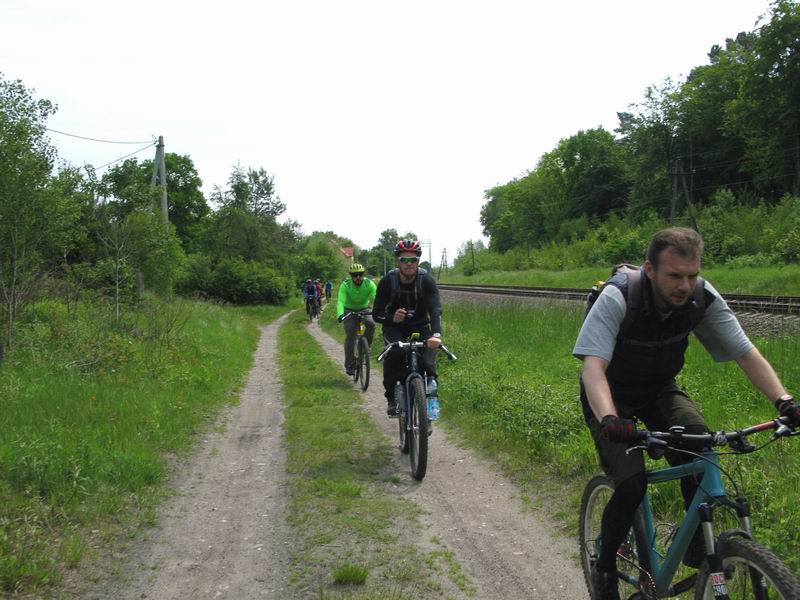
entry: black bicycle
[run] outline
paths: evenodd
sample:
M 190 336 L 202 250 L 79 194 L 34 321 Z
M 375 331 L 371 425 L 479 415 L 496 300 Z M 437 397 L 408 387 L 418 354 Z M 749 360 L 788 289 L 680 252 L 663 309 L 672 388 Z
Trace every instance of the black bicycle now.
M 427 469 L 428 447 L 428 437 L 430 433 L 430 423 L 428 418 L 426 389 L 427 385 L 427 377 L 418 370 L 422 353 L 426 347 L 425 341 L 420 341 L 419 333 L 415 333 L 406 341 L 394 342 L 386 346 L 377 359 L 380 363 L 391 351 L 401 352 L 406 358 L 406 376 L 404 385 L 399 384 L 401 388 L 400 398 L 395 398 L 397 405 L 400 448 L 403 453 L 409 455 L 412 476 L 419 481 L 423 480 Z M 458 359 L 442 344 L 439 349 L 453 361 Z
M 310 322 L 312 322 L 314 318 L 319 316 L 318 308 L 316 299 L 310 296 L 306 298 L 306 311 Z
M 360 386 L 363 391 L 367 390 L 369 384 L 370 374 L 370 347 L 365 335 L 366 331 L 365 317 L 371 315 L 373 311 L 367 310 L 362 311 L 356 311 L 347 313 L 342 319 L 343 321 L 349 318 L 353 318 L 357 319 L 356 333 L 356 339 L 354 351 L 356 362 L 353 372 L 353 378 L 354 382 L 360 382 Z

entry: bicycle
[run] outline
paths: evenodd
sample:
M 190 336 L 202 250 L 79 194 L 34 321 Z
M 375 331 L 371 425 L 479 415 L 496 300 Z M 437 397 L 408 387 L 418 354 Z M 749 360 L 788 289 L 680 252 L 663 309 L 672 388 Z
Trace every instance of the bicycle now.
M 420 340 L 420 333 L 414 333 L 407 342 L 399 341 L 387 345 L 377 359 L 380 363 L 392 350 L 401 352 L 406 357 L 408 373 L 402 388 L 404 392 L 398 403 L 398 421 L 401 453 L 409 455 L 412 476 L 419 481 L 423 479 L 427 471 L 428 439 L 431 427 L 427 414 L 427 377 L 419 372 L 420 352 L 426 348 L 425 342 Z M 442 344 L 438 349 L 445 353 L 452 362 L 458 359 Z
M 310 322 L 313 322 L 313 319 L 318 316 L 317 306 L 316 299 L 310 296 L 306 298 L 306 311 Z
M 754 598 L 761 600 L 776 598 L 800 600 L 800 584 L 779 558 L 754 540 L 748 502 L 740 496 L 735 480 L 719 465 L 719 455 L 711 447 L 727 445 L 731 449 L 726 454 L 744 454 L 753 452 L 778 439 L 800 434 L 788 426 L 788 420 L 783 417 L 738 431 L 701 434 L 685 434 L 682 427 L 672 427 L 669 432 L 637 431 L 637 444 L 627 452 L 645 450 L 656 456 L 668 448 L 697 456 L 692 463 L 647 471 L 648 486 L 689 476 L 702 476 L 697 492 L 678 527 L 671 525 L 665 542 L 659 545 L 651 500 L 649 491 L 637 510 L 633 526 L 617 555 L 617 565 L 620 582 L 635 589 L 629 600 L 647 600 L 674 596 L 695 588 L 695 600 Z M 584 491 L 580 511 L 580 540 L 581 560 L 587 587 L 591 591 L 591 570 L 599 551 L 600 526 L 603 510 L 613 490 L 613 482 L 602 474 L 591 478 Z M 673 585 L 673 579 L 698 525 L 702 528 L 707 556 L 697 572 Z M 738 527 L 715 533 L 713 523 L 714 512 L 719 508 L 733 509 L 738 520 Z M 757 448 L 745 440 L 751 434 L 774 429 L 773 439 Z M 734 501 L 726 495 L 722 478 L 723 473 L 731 480 L 737 497 Z M 690 447 L 701 449 L 698 453 L 688 451 Z
M 369 384 L 370 370 L 370 346 L 365 336 L 366 330 L 366 325 L 363 318 L 372 314 L 372 310 L 365 310 L 363 311 L 356 311 L 347 313 L 341 320 L 343 321 L 351 317 L 358 319 L 356 330 L 356 340 L 355 347 L 356 363 L 353 372 L 353 382 L 360 382 L 360 386 L 363 391 L 367 390 Z

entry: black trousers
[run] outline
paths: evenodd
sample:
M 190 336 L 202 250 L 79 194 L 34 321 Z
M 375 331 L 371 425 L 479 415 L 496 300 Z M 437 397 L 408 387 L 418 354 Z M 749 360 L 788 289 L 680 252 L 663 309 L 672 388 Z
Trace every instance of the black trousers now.
M 383 369 L 383 384 L 387 401 L 393 404 L 394 387 L 397 381 L 404 382 L 408 368 L 406 356 L 399 352 L 394 351 L 385 357 Z M 429 328 L 416 329 L 400 326 L 383 326 L 383 338 L 386 345 L 398 341 L 406 341 L 414 332 L 419 333 L 423 340 L 429 338 L 431 333 Z M 436 377 L 436 358 L 437 350 L 426 348 L 422 354 L 422 360 L 418 367 L 427 376 Z

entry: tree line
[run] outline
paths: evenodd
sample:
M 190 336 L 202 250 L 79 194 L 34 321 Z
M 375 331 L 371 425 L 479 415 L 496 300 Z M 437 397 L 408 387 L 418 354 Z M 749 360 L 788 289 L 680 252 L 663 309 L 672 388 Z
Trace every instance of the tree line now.
M 779 0 L 773 3 L 758 27 L 710 48 L 708 64 L 695 67 L 682 83 L 667 80 L 646 90 L 643 100 L 618 113 L 618 126 L 613 133 L 601 127 L 579 132 L 560 141 L 554 149 L 542 155 L 532 172 L 486 191 L 480 219 L 493 251 L 504 253 L 513 250 L 527 254 L 552 244 L 568 244 L 588 238 L 593 230 L 610 219 L 625 220 L 627 229 L 652 220 L 697 226 L 703 210 L 719 203 L 725 210 L 771 208 L 790 197 L 800 197 L 800 8 L 795 1 Z

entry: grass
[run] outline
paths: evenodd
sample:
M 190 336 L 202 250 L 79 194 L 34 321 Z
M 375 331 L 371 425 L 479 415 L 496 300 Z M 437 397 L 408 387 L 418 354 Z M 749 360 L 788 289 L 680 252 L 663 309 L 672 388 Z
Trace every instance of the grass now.
M 319 346 L 307 332 L 305 316 L 298 310 L 279 333 L 279 363 L 285 402 L 284 441 L 287 451 L 287 470 L 289 474 L 289 520 L 297 536 L 291 580 L 299 595 L 317 594 L 321 598 L 395 598 L 440 597 L 443 586 L 464 584 L 465 577 L 455 566 L 439 567 L 455 561 L 441 547 L 432 552 L 418 546 L 415 540 L 423 535 L 418 519 L 420 509 L 391 490 L 397 482 L 396 469 L 392 461 L 393 448 L 363 407 L 363 396 L 353 388 L 339 367 L 321 353 Z M 359 591 L 339 589 L 348 586 L 364 587 Z
M 732 294 L 800 295 L 800 265 L 791 265 L 764 267 L 748 267 L 733 269 L 722 267 L 703 269 L 702 273 L 720 292 Z M 482 272 L 472 276 L 450 273 L 444 275 L 440 281 L 444 283 L 513 285 L 539 287 L 590 288 L 595 281 L 608 279 L 612 266 L 563 271 L 535 270 Z
M 150 298 L 115 323 L 107 305 L 84 303 L 70 313 L 57 301 L 43 301 L 32 307 L 18 324 L 15 346 L 0 368 L 0 395 L 4 404 L 0 416 L 0 592 L 28 592 L 59 583 L 64 570 L 79 565 L 94 548 L 115 541 L 121 533 L 132 537 L 138 527 L 154 524 L 157 504 L 163 499 L 168 456 L 188 451 L 196 434 L 223 405 L 236 401 L 235 393 L 248 370 L 258 338 L 257 324 L 276 318 L 286 307 L 232 309 L 206 303 L 177 300 L 169 303 Z
M 563 517 L 572 535 L 576 530 L 578 502 L 584 483 L 598 469 L 593 445 L 583 423 L 578 395 L 579 362 L 570 355 L 581 322 L 583 308 L 555 304 L 490 306 L 452 303 L 446 306 L 445 336 L 449 347 L 459 355 L 459 362 L 441 365 L 442 420 L 469 442 L 495 457 L 527 489 L 538 487 L 538 496 L 559 494 Z M 800 449 L 793 447 L 797 440 L 785 440 L 753 455 L 723 459 L 753 506 L 753 520 L 758 539 L 782 557 L 796 573 L 800 572 L 800 514 L 795 505 L 800 483 Z M 679 381 L 700 404 L 711 429 L 732 429 L 774 417 L 774 410 L 746 380 L 734 363 L 716 364 L 694 339 L 687 355 L 687 363 Z M 800 365 L 797 361 L 800 341 L 796 336 L 754 340 L 790 389 L 800 389 Z M 682 504 L 677 486 L 659 486 L 654 499 L 656 509 L 677 522 Z

